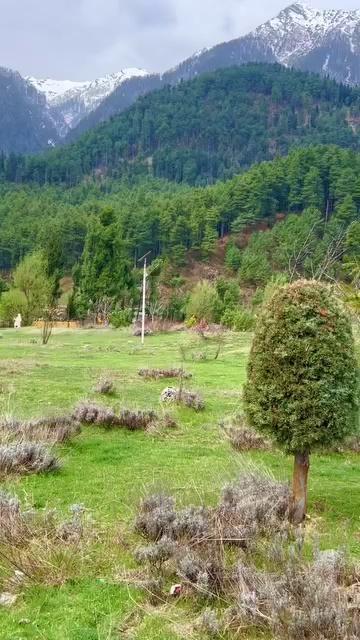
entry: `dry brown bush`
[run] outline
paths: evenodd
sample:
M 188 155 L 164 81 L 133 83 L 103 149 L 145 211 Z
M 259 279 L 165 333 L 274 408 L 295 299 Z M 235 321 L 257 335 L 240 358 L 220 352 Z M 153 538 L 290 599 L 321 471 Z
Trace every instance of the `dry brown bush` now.
M 74 421 L 72 417 L 66 415 L 35 419 L 27 421 L 23 421 L 10 417 L 6 417 L 0 420 L 0 443 L 23 442 L 48 443 L 52 444 L 63 443 L 68 441 L 79 434 L 81 430 L 80 424 Z
M 329 553 L 327 560 L 319 558 L 309 563 L 303 557 L 294 555 L 290 557 L 280 573 L 276 572 L 271 573 L 257 570 L 254 566 L 239 564 L 234 575 L 233 590 L 234 604 L 227 613 L 227 626 L 234 630 L 242 629 L 247 625 L 268 629 L 278 638 L 286 640 L 354 640 L 360 636 L 360 612 L 349 605 L 347 578 L 353 571 L 346 571 L 346 564 L 340 553 Z

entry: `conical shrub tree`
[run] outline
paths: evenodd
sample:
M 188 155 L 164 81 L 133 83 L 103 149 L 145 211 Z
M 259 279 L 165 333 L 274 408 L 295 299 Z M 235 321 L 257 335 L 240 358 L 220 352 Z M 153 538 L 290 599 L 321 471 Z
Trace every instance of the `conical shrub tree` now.
M 248 378 L 244 396 L 246 413 L 250 424 L 261 432 L 267 433 L 287 452 L 295 456 L 291 516 L 294 523 L 299 524 L 306 516 L 307 482 L 310 454 L 313 450 L 338 443 L 357 428 L 358 420 L 358 384 L 359 376 L 351 325 L 340 304 L 327 286 L 316 281 L 301 280 L 278 289 L 263 309 L 258 321 L 248 366 Z

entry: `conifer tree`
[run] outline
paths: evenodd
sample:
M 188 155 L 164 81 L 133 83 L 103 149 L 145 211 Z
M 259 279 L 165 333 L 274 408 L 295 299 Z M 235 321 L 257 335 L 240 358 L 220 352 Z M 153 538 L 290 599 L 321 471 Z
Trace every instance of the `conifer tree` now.
M 310 461 L 310 454 L 313 450 L 340 442 L 355 429 L 358 419 L 358 370 L 351 324 L 335 297 L 330 292 L 327 286 L 315 281 L 298 281 L 292 284 L 279 288 L 264 308 L 257 326 L 248 367 L 248 379 L 245 390 L 245 409 L 250 424 L 257 429 L 271 435 L 279 446 L 294 456 L 293 492 L 291 510 L 291 518 L 296 525 L 302 522 L 306 514 L 307 494 L 307 480 Z

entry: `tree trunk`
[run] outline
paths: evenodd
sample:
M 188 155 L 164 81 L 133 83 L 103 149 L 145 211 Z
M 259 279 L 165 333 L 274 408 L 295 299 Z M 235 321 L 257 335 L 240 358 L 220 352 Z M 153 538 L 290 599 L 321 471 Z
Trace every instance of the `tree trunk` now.
M 295 454 L 293 478 L 293 490 L 290 513 L 290 518 L 293 524 L 297 525 L 303 522 L 306 516 L 307 500 L 307 487 L 308 473 L 310 464 L 309 457 L 309 453 L 301 453 L 299 452 Z

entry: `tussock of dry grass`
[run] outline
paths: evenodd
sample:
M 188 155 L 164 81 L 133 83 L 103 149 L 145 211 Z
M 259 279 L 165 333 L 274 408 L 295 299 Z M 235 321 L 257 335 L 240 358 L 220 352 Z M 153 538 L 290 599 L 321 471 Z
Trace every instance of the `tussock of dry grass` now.
M 114 382 L 110 377 L 102 376 L 95 387 L 94 391 L 97 393 L 104 395 L 113 395 L 115 392 L 115 386 Z
M 19 500 L 15 497 L 5 493 L 0 493 L 0 537 L 2 568 L 4 572 L 0 581 L 0 589 L 14 594 L 24 587 L 24 582 L 31 582 L 59 586 L 65 583 L 70 579 L 75 579 L 86 556 L 86 550 L 97 536 L 91 518 L 89 518 L 83 505 L 71 505 L 70 510 L 70 518 L 64 521 L 59 518 L 55 511 L 37 511 L 33 509 L 22 509 Z

